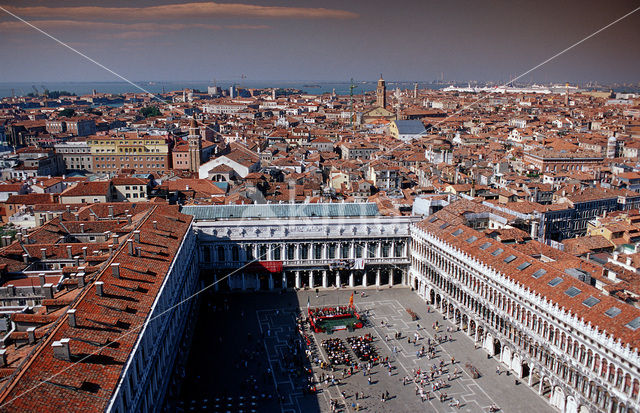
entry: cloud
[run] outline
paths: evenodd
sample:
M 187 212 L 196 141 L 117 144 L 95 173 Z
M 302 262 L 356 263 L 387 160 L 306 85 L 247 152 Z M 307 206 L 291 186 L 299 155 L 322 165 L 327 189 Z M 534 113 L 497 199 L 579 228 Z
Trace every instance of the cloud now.
M 184 18 L 207 18 L 227 16 L 262 18 L 317 19 L 352 19 L 360 16 L 356 13 L 338 9 L 268 6 L 207 2 L 195 3 L 174 4 L 145 7 L 112 7 L 90 6 L 66 7 L 28 6 L 20 7 L 4 5 L 0 6 L 21 17 L 50 19 L 52 18 L 88 20 L 96 19 L 125 21 L 140 20 L 172 20 Z
M 133 23 L 129 24 L 123 23 L 99 22 L 68 20 L 35 20 L 31 23 L 43 30 L 81 30 L 97 32 L 115 32 L 112 36 L 116 38 L 139 38 L 156 36 L 164 32 L 189 30 L 193 29 L 206 30 L 220 30 L 224 29 L 245 30 L 256 30 L 269 28 L 269 26 L 263 25 L 225 25 L 190 23 L 169 23 L 165 24 L 151 23 Z M 31 27 L 19 21 L 6 21 L 0 23 L 0 32 L 15 31 L 24 31 L 33 30 Z

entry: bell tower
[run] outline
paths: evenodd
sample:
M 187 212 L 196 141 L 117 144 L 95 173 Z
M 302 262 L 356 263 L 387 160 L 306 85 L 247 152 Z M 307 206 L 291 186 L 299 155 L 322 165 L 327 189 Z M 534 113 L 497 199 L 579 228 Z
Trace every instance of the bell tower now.
M 382 77 L 382 73 L 379 80 L 378 81 L 376 93 L 376 105 L 379 107 L 385 108 L 386 106 L 386 87 L 384 79 Z
M 188 144 L 189 167 L 191 172 L 198 172 L 200 166 L 201 138 L 198 129 L 197 121 L 192 117 L 190 124 L 189 129 L 189 134 L 187 138 Z

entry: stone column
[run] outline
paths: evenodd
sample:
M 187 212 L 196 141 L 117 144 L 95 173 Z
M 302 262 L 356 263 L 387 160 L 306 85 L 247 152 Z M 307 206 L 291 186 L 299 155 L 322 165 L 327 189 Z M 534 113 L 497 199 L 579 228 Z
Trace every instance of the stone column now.
M 396 269 L 390 269 L 389 272 L 389 276 L 388 283 L 389 287 L 392 287 L 394 285 L 394 281 L 393 280 Z
M 323 288 L 327 288 L 328 286 L 328 281 L 327 270 L 322 270 L 322 286 Z
M 216 291 L 216 293 L 219 289 L 218 279 L 217 272 L 215 272 L 213 273 L 214 279 L 214 291 Z
M 367 281 L 367 275 L 365 270 L 363 273 L 362 285 L 363 287 L 367 287 L 368 286 Z
M 300 275 L 300 271 L 295 271 L 295 288 L 301 288 L 301 282 Z
M 274 283 L 273 276 L 270 272 L 269 277 L 268 284 L 269 290 L 273 290 L 274 287 Z
M 376 287 L 380 287 L 381 283 L 381 269 L 379 268 L 377 268 L 376 272 L 376 276 L 375 283 Z
M 287 278 L 286 273 L 287 272 L 283 271 L 282 276 L 282 287 L 283 289 L 287 289 L 288 287 L 287 282 Z
M 336 272 L 336 287 L 340 288 L 341 286 L 341 275 L 339 270 L 337 271 Z
M 354 279 L 354 272 L 352 269 L 349 274 L 349 287 L 352 288 L 355 286 Z
M 243 273 L 241 274 L 242 282 L 242 290 L 245 291 L 246 289 L 245 274 Z
M 309 288 L 314 288 L 314 283 L 313 270 L 310 270 L 309 273 Z
M 260 281 L 258 273 L 256 273 L 255 276 L 255 291 L 261 290 L 260 289 Z

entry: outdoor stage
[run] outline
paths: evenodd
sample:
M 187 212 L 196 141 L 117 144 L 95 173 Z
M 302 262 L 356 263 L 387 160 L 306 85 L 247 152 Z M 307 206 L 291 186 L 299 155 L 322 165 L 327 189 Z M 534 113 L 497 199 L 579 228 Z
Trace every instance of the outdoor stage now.
M 334 331 L 359 329 L 363 327 L 361 316 L 356 312 L 354 307 L 350 306 L 340 306 L 336 307 L 308 308 L 308 317 L 311 327 L 316 333 L 325 332 L 330 333 Z

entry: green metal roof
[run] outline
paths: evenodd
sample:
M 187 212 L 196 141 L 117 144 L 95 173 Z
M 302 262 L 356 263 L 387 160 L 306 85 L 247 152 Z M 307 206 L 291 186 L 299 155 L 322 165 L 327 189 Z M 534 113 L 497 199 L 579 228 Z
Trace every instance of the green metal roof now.
M 264 204 L 211 206 L 207 205 L 184 206 L 181 213 L 191 215 L 197 220 L 233 219 L 250 218 L 254 218 L 329 217 L 380 216 L 376 203 L 318 203 L 314 204 Z

